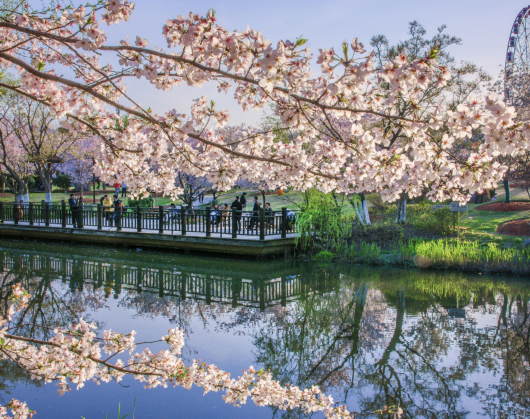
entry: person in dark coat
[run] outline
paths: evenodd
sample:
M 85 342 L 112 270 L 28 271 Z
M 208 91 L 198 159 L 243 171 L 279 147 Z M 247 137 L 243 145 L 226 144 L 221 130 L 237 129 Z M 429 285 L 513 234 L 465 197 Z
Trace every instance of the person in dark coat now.
M 79 205 L 78 201 L 75 197 L 74 194 L 70 194 L 70 197 L 68 201 L 69 206 L 71 213 L 73 227 L 76 228 L 78 227 L 78 213 Z
M 255 196 L 253 205 L 251 221 L 250 222 L 249 229 L 253 229 L 258 223 L 258 221 L 260 206 L 258 200 L 258 196 Z
M 240 202 L 243 208 L 245 208 L 247 203 L 246 198 L 246 192 L 243 192 L 242 196 L 241 194 Z
M 118 195 L 114 195 L 114 201 L 113 203 L 114 213 L 113 217 L 115 221 L 116 227 L 118 227 L 118 223 L 121 222 L 122 221 L 118 221 L 118 216 L 121 219 L 122 214 L 121 213 L 123 209 L 123 205 L 121 200 L 119 199 Z
M 265 205 L 264 216 L 265 214 L 265 222 L 268 224 L 273 225 L 274 223 L 274 213 L 271 207 L 269 202 L 268 201 Z
M 236 219 L 238 231 L 240 231 L 241 225 L 241 212 L 243 208 L 242 204 L 240 201 L 238 196 L 236 196 L 235 199 L 231 205 L 231 208 L 236 210 Z

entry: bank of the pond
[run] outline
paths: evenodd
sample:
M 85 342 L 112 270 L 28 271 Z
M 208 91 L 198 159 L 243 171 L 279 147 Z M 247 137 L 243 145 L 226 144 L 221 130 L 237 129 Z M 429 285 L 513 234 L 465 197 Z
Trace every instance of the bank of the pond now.
M 453 270 L 489 274 L 506 274 L 519 276 L 530 277 L 530 248 L 503 248 L 497 244 L 493 243 L 482 245 L 474 241 L 460 241 L 456 239 L 442 239 L 438 240 L 411 240 L 406 244 L 399 245 L 389 250 L 383 250 L 376 244 L 362 243 L 358 246 L 351 246 L 349 251 L 343 252 L 340 256 L 328 251 L 322 251 L 314 256 L 314 260 L 327 261 L 335 261 L 399 267 L 444 270 Z

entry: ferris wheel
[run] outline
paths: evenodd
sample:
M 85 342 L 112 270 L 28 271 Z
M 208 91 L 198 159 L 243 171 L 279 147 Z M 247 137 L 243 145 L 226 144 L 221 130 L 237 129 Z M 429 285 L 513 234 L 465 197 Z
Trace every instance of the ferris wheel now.
M 518 107 L 526 106 L 530 104 L 530 6 L 526 6 L 520 11 L 515 19 L 510 33 L 506 56 L 504 86 L 504 93 L 505 101 L 508 105 Z

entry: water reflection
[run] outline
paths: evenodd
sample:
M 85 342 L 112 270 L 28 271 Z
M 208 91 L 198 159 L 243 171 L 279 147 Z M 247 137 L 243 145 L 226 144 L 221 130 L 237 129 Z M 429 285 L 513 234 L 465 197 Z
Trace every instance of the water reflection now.
M 133 314 L 124 329 L 136 328 L 134 319 L 142 318 L 154 329 L 162 318 L 184 329 L 190 338 L 186 356 L 190 359 L 201 356 L 222 340 L 240 349 L 242 341 L 250 343 L 240 360 L 233 360 L 234 373 L 247 366 L 246 361 L 269 369 L 283 382 L 304 387 L 317 384 L 353 409 L 369 412 L 386 405 L 400 404 L 409 418 L 530 417 L 530 350 L 529 307 L 530 287 L 527 282 L 459 274 L 286 263 L 271 263 L 248 266 L 233 262 L 230 268 L 214 266 L 225 262 L 207 261 L 200 266 L 192 266 L 192 260 L 179 259 L 174 263 L 143 263 L 131 261 L 124 252 L 122 260 L 114 260 L 7 250 L 0 253 L 0 272 L 1 300 L 4 305 L 11 285 L 20 281 L 35 296 L 18 323 L 19 333 L 45 338 L 55 326 L 68 324 L 81 316 L 92 318 L 106 328 L 114 320 L 98 314 L 107 309 L 117 317 L 121 310 Z M 2 365 L 0 391 L 15 391 L 28 378 L 12 366 Z M 252 408 L 252 416 L 299 417 L 299 412 L 270 412 L 263 414 L 264 409 Z M 215 417 L 239 417 L 231 406 L 217 411 Z M 175 397 L 173 393 L 166 393 L 168 400 Z

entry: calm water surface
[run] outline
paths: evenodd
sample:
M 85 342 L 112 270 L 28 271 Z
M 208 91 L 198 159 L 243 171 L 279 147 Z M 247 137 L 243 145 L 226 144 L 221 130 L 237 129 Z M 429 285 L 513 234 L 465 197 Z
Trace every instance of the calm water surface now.
M 202 359 L 236 375 L 249 366 L 270 369 L 280 381 L 306 387 L 316 384 L 355 411 L 369 412 L 386 405 L 400 404 L 409 418 L 530 418 L 530 388 L 529 281 L 476 275 L 385 269 L 361 266 L 321 265 L 286 261 L 256 262 L 85 247 L 0 241 L 0 301 L 2 310 L 11 285 L 20 281 L 34 295 L 18 332 L 37 337 L 47 337 L 43 328 L 65 325 L 80 317 L 96 322 L 102 328 L 122 331 L 137 330 L 137 341 L 157 340 L 173 327 L 184 328 L 187 339 L 183 354 L 185 360 Z M 60 397 L 53 384 L 44 385 L 33 381 L 11 364 L 0 364 L 0 399 L 4 402 L 14 397 L 28 402 L 39 418 L 118 418 L 118 404 L 125 413 L 132 410 L 136 399 L 136 418 L 259 418 L 306 417 L 298 412 L 281 412 L 248 404 L 239 409 L 223 403 L 220 393 L 203 396 L 201 390 L 176 388 L 144 390 L 141 384 L 130 378 L 119 384 L 89 384 Z

